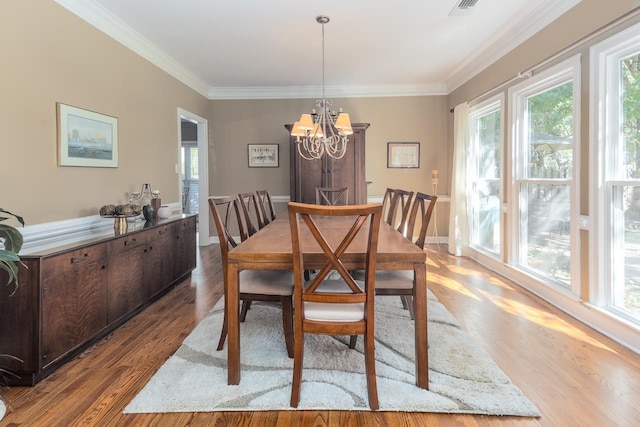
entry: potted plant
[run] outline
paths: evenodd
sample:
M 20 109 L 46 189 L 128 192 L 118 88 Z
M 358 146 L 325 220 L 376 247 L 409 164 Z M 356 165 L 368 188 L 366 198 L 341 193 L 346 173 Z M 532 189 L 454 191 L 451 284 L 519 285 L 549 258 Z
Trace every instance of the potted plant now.
M 14 294 L 19 284 L 18 277 L 18 265 L 20 258 L 18 254 L 22 247 L 23 243 L 23 236 L 15 227 L 1 223 L 13 217 L 24 227 L 24 221 L 22 217 L 0 208 L 0 238 L 0 242 L 3 246 L 0 250 L 0 269 L 7 271 L 8 275 L 8 280 L 5 285 L 8 286 L 13 283 L 14 287 Z M 6 405 L 0 394 L 0 420 L 4 417 L 6 410 Z M 14 375 L 13 373 L 0 367 L 0 377 L 4 378 L 5 375 Z M 14 356 L 1 354 L 0 357 L 16 359 Z
M 8 272 L 8 280 L 6 285 L 13 283 L 17 290 L 18 285 L 18 264 L 20 259 L 18 254 L 22 247 L 23 243 L 23 236 L 15 227 L 1 223 L 9 219 L 7 216 L 0 216 L 0 241 L 4 245 L 0 252 L 0 268 Z M 0 208 L 0 215 L 9 215 L 18 220 L 24 227 L 24 221 L 22 217 Z

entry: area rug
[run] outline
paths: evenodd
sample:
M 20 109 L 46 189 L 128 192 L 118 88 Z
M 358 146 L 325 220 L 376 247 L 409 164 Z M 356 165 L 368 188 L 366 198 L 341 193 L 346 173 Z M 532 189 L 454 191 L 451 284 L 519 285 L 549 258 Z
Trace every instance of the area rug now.
M 397 297 L 377 297 L 376 302 L 376 365 L 380 410 L 524 416 L 539 416 L 539 412 L 471 336 L 462 330 L 458 322 L 430 293 L 428 302 L 429 360 L 429 391 L 415 386 L 414 341 L 413 322 Z M 125 413 L 199 412 L 228 411 L 293 410 L 289 405 L 293 361 L 287 357 L 282 330 L 280 307 L 254 302 L 245 322 L 241 324 L 241 380 L 239 385 L 227 385 L 226 350 L 216 351 L 223 315 L 223 305 L 219 302 L 125 409 Z M 363 339 L 359 337 L 356 349 L 348 349 L 348 337 L 306 335 L 303 376 L 299 410 L 369 410 L 364 370 Z

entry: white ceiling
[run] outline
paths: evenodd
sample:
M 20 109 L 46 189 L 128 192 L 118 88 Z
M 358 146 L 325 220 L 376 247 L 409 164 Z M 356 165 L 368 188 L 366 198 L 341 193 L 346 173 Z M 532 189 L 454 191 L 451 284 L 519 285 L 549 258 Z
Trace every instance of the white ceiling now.
M 449 93 L 575 5 L 581 0 L 481 0 L 464 15 L 450 15 L 459 0 L 325 0 L 55 0 L 60 4 L 211 99 L 319 97 L 322 80 L 322 26 L 316 22 L 316 15 L 327 15 L 332 19 L 325 27 L 325 73 L 326 95 L 330 97 L 365 96 L 404 96 Z

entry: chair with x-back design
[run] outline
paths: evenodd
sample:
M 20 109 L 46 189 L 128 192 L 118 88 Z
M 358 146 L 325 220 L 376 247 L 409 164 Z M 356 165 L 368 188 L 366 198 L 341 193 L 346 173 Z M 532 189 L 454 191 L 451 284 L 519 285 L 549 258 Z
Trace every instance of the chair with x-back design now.
M 238 281 L 239 285 L 239 298 L 242 302 L 242 313 L 239 320 L 244 321 L 246 314 L 246 307 L 252 301 L 280 302 L 282 310 L 282 316 L 285 344 L 289 357 L 293 357 L 293 333 L 292 322 L 293 310 L 292 306 L 293 278 L 291 271 L 269 270 L 244 270 L 239 273 Z M 208 201 L 216 226 L 220 243 L 220 247 L 223 271 L 224 289 L 225 298 L 228 294 L 227 288 L 228 278 L 228 252 L 238 244 L 231 235 L 230 228 L 234 216 L 237 218 L 239 228 L 243 228 L 241 215 L 238 205 L 238 199 L 235 195 L 231 197 L 209 197 Z M 217 350 L 222 350 L 227 336 L 228 322 L 227 303 L 225 299 L 225 311 L 223 326 Z
M 348 187 L 316 187 L 316 194 L 315 203 L 318 205 L 327 205 L 331 206 L 344 205 L 349 205 L 349 194 Z
M 369 403 L 371 409 L 375 410 L 379 408 L 376 381 L 374 343 L 374 311 L 376 255 L 382 208 L 380 204 L 370 205 L 328 206 L 313 205 L 290 202 L 288 208 L 292 243 L 294 282 L 294 363 L 291 402 L 291 407 L 298 407 L 300 396 L 305 333 L 354 336 L 364 335 L 364 348 L 366 375 Z M 355 237 L 366 223 L 368 223 L 367 246 L 365 257 L 365 281 L 356 281 L 343 263 L 343 258 Z M 306 281 L 304 277 L 305 265 L 305 248 L 309 247 L 310 242 L 317 243 L 326 259 L 326 263 L 312 280 Z M 324 230 L 318 218 L 325 216 L 340 216 L 349 218 L 354 221 L 346 233 L 336 237 L 331 230 Z M 328 279 L 328 274 L 334 270 L 340 276 L 336 279 Z
M 414 272 L 407 270 L 390 270 L 386 271 L 377 271 L 376 276 L 376 295 L 399 295 L 402 299 L 404 308 L 407 308 L 412 319 L 414 318 L 413 287 L 414 289 Z M 406 229 L 406 233 L 405 237 L 413 241 L 414 236 L 413 234 L 419 218 L 420 220 L 420 230 L 415 241 L 416 246 L 424 250 L 427 230 L 438 197 L 418 192 L 415 196 Z M 357 273 L 355 277 L 359 277 Z
M 256 192 L 259 208 L 259 215 L 258 219 L 259 223 L 259 228 L 263 228 L 272 221 L 276 219 L 275 207 L 273 203 L 271 195 L 269 190 L 257 190 Z
M 240 193 L 237 195 L 240 210 L 244 225 L 244 229 L 241 233 L 241 240 L 243 241 L 257 232 L 260 227 L 255 225 L 254 218 L 256 222 L 260 221 L 259 203 L 258 198 L 255 192 L 248 192 L 244 193 Z

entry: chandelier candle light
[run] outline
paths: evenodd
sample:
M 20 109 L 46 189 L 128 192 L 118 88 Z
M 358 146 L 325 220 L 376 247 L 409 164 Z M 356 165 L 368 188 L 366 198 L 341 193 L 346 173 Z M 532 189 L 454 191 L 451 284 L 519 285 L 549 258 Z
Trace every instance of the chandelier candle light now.
M 315 20 L 322 25 L 322 99 L 316 101 L 317 110 L 313 109 L 311 114 L 302 114 L 299 121 L 295 122 L 291 131 L 291 135 L 296 137 L 296 143 L 299 155 L 308 160 L 320 159 L 325 153 L 335 159 L 340 159 L 346 154 L 348 136 L 353 134 L 349 114 L 343 112 L 341 107 L 338 112 L 331 110 L 331 102 L 325 97 L 325 50 L 324 25 L 330 21 L 329 17 L 320 15 Z

